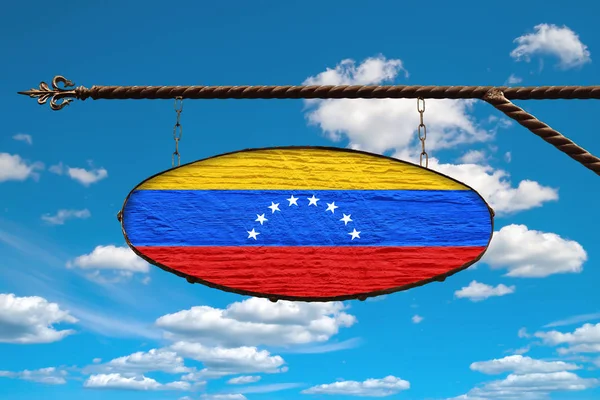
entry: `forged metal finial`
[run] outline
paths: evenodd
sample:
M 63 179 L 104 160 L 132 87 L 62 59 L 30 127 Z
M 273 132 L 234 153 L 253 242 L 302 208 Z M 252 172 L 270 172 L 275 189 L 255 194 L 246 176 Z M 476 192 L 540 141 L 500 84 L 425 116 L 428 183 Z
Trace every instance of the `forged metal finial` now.
M 50 99 L 50 106 L 52 110 L 60 110 L 70 103 L 72 98 L 78 98 L 76 89 L 68 89 L 74 87 L 74 83 L 62 76 L 55 76 L 52 81 L 52 88 L 50 88 L 46 82 L 41 82 L 38 89 L 33 88 L 27 91 L 18 92 L 18 94 L 26 95 L 32 98 L 37 98 L 38 104 L 43 105 Z M 59 83 L 63 83 L 63 88 L 58 87 Z

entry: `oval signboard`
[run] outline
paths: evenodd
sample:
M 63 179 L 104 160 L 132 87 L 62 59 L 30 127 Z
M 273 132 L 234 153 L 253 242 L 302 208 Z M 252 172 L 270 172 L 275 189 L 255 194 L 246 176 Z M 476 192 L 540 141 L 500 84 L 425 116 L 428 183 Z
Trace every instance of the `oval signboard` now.
M 139 184 L 127 197 L 120 215 L 123 232 L 128 243 L 135 253 L 150 263 L 189 280 L 230 292 L 276 299 L 322 301 L 364 298 L 407 289 L 446 277 L 466 268 L 481 258 L 491 239 L 493 231 L 493 212 L 481 196 L 468 186 L 434 171 L 389 157 L 353 150 L 322 147 L 284 147 L 246 150 L 221 155 L 183 165 L 156 175 Z

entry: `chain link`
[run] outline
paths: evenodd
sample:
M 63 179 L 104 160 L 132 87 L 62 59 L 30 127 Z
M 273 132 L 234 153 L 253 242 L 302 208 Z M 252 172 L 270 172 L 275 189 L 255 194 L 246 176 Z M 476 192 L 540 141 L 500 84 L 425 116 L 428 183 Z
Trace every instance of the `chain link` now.
M 182 137 L 182 127 L 180 123 L 180 119 L 183 108 L 183 97 L 176 97 L 174 106 L 176 114 L 176 123 L 173 129 L 173 136 L 175 143 L 175 150 L 172 155 L 172 167 L 175 167 L 175 157 L 177 157 L 177 166 L 180 166 L 181 157 L 179 151 L 179 142 Z
M 425 144 L 427 136 L 427 131 L 426 126 L 424 123 L 425 101 L 424 98 L 417 98 L 417 109 L 419 113 L 420 117 L 420 122 L 418 128 L 418 137 L 421 143 L 422 150 L 420 154 L 420 166 L 423 166 L 423 159 L 425 159 L 425 168 L 428 168 L 428 154 L 425 149 Z

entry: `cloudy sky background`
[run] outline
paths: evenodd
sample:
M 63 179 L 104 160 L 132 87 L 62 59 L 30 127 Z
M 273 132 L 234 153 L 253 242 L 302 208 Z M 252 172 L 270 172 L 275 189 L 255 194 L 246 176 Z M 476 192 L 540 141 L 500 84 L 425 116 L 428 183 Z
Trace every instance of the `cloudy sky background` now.
M 446 281 L 368 301 L 312 304 L 268 301 L 229 294 L 189 283 L 145 263 L 126 248 L 116 216 L 128 191 L 145 178 L 170 167 L 175 117 L 171 101 L 78 101 L 58 113 L 14 93 L 61 74 L 81 85 L 405 84 L 474 85 L 594 85 L 600 80 L 594 57 L 600 42 L 593 10 L 585 12 L 546 1 L 485 5 L 470 1 L 450 7 L 438 1 L 421 8 L 418 3 L 302 2 L 226 2 L 204 7 L 185 1 L 164 5 L 157 2 L 70 4 L 60 9 L 37 0 L 27 6 L 11 4 L 0 17 L 0 45 L 6 61 L 0 66 L 4 126 L 0 139 L 0 392 L 5 400 L 40 398 L 133 400 L 390 398 L 394 399 L 535 400 L 600 398 L 600 294 L 600 253 L 596 224 L 600 219 L 598 177 L 481 101 L 425 100 L 430 167 L 465 182 L 479 191 L 496 211 L 496 233 L 483 261 Z M 418 162 L 416 100 L 201 100 L 184 102 L 182 163 L 241 148 L 286 145 L 324 145 L 356 148 Z M 593 101 L 526 101 L 517 103 L 595 154 L 600 153 L 596 116 L 599 104 Z

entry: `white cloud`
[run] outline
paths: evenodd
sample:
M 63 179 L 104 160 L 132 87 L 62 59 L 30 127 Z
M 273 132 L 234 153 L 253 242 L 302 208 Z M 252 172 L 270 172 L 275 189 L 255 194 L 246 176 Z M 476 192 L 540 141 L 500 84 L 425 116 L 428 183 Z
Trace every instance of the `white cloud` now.
M 494 232 L 492 240 L 488 249 L 481 261 L 488 264 L 492 269 L 504 268 L 508 270 L 507 276 L 518 277 L 538 278 L 561 273 L 581 273 L 582 265 L 587 259 L 587 254 L 581 245 L 575 241 L 564 239 L 555 233 L 547 233 L 534 230 L 529 230 L 526 226 L 513 224 L 503 227 L 500 231 Z
M 288 353 L 313 354 L 317 354 L 326 353 L 349 349 L 359 347 L 362 343 L 362 339 L 358 338 L 352 338 L 343 341 L 337 342 L 332 342 L 310 345 L 298 346 L 293 348 L 289 348 L 285 350 Z
M 95 358 L 91 361 L 95 364 L 101 363 L 102 359 L 100 358 Z
M 423 321 L 424 318 L 418 315 L 414 315 L 411 319 L 413 323 L 418 324 Z
M 393 376 L 388 376 L 381 379 L 368 379 L 362 382 L 354 381 L 340 381 L 329 384 L 322 384 L 302 391 L 303 394 L 318 394 L 337 395 L 352 396 L 375 397 L 383 397 L 393 395 L 410 388 L 410 382 Z
M 210 371 L 207 369 L 198 370 L 194 369 L 193 371 L 181 377 L 182 380 L 204 384 L 207 379 L 218 379 L 228 375 L 228 373 L 221 372 L 217 371 Z
M 395 79 L 400 72 L 404 72 L 405 77 L 408 77 L 408 72 L 404 69 L 402 61 L 398 59 L 387 60 L 384 56 L 380 55 L 379 56 L 367 58 L 363 63 L 357 66 L 354 60 L 348 59 L 342 60 L 334 69 L 328 68 L 323 72 L 314 77 L 310 77 L 305 80 L 305 85 L 362 85 L 377 84 Z
M 347 308 L 340 302 L 310 303 L 279 301 L 274 303 L 264 298 L 249 298 L 249 299 L 231 304 L 225 310 L 206 306 L 199 306 L 160 317 L 156 322 L 157 326 L 166 330 L 168 338 L 175 339 L 181 338 L 187 341 L 202 341 L 202 343 L 222 345 L 226 347 L 239 346 L 254 346 L 263 345 L 282 346 L 327 341 L 343 327 L 352 326 L 356 321 L 355 317 L 343 311 Z
M 600 343 L 591 343 L 593 344 L 583 343 L 585 344 L 580 344 L 572 346 L 565 348 L 560 348 L 557 350 L 558 354 L 563 355 L 573 353 L 600 353 Z
M 89 254 L 82 255 L 67 263 L 67 268 L 72 268 L 76 267 L 85 270 L 93 271 L 87 275 L 89 279 L 95 280 L 100 283 L 109 282 L 118 282 L 124 279 L 128 279 L 135 273 L 149 273 L 149 264 L 139 257 L 127 246 L 117 247 L 113 245 L 98 246 Z M 107 270 L 114 273 L 112 281 L 106 278 Z
M 499 128 L 507 128 L 513 126 L 514 124 L 513 120 L 512 120 L 505 116 L 499 117 L 495 115 L 489 115 L 487 119 L 487 123 L 491 124 L 495 124 L 497 126 L 493 129 L 496 130 Z M 497 150 L 497 146 L 490 146 L 491 150 L 495 151 Z
M 509 85 L 508 86 L 520 83 L 522 82 L 522 78 L 519 77 L 513 74 L 511 74 L 507 79 L 505 83 L 505 85 Z
M 458 160 L 462 163 L 470 164 L 481 163 L 485 163 L 487 157 L 485 152 L 481 150 L 469 150 Z
M 324 315 L 334 314 L 344 309 L 344 306 L 339 302 L 317 303 L 304 303 L 285 301 L 279 301 L 275 303 L 262 298 L 253 297 L 243 301 L 230 304 L 223 313 L 226 317 L 234 319 L 240 322 L 278 324 L 296 324 L 303 325 L 311 322 L 316 319 L 320 319 Z
M 529 338 L 532 336 L 527 332 L 526 328 L 522 327 L 524 328 L 520 328 L 518 332 L 518 337 L 521 338 Z
M 504 158 L 507 163 L 510 163 L 512 160 L 512 156 L 511 152 L 506 152 Z
M 88 279 L 99 284 L 104 285 L 108 285 L 128 281 L 132 278 L 133 274 L 134 273 L 130 271 L 116 270 L 105 271 L 95 270 L 85 275 Z
M 103 168 L 87 170 L 83 168 L 68 168 L 67 172 L 70 177 L 75 180 L 84 185 L 84 186 L 88 186 L 101 180 L 106 178 L 108 175 L 107 170 Z
M 184 359 L 175 352 L 165 349 L 152 349 L 146 352 L 138 352 L 125 356 L 113 359 L 105 364 L 91 366 L 85 369 L 88 371 L 99 371 L 105 373 L 137 373 L 142 374 L 148 372 L 163 372 L 173 374 L 186 373 L 192 370 L 184 366 Z
M 432 157 L 429 160 L 429 168 L 450 176 L 470 186 L 481 194 L 498 215 L 513 213 L 541 206 L 545 202 L 557 200 L 558 196 L 557 190 L 552 188 L 541 185 L 537 182 L 529 180 L 520 181 L 517 187 L 513 187 L 510 181 L 508 172 L 485 165 L 475 164 L 440 164 L 438 160 Z
M 575 370 L 582 368 L 577 365 L 560 361 L 544 361 L 518 355 L 513 355 L 498 359 L 471 363 L 470 369 L 487 374 L 499 374 L 507 372 L 512 372 L 516 374 L 545 373 L 558 372 L 564 371 Z
M 105 306 L 100 310 L 84 307 L 71 303 L 69 307 L 73 315 L 77 317 L 80 321 L 80 325 L 86 328 L 87 331 L 94 332 L 107 337 L 116 338 L 140 338 L 154 340 L 159 340 L 162 336 L 160 331 L 153 326 L 145 321 L 134 318 L 129 315 L 123 314 L 120 309 Z M 112 292 L 115 288 L 110 288 Z
M 202 400 L 247 400 L 247 399 L 244 395 L 240 394 L 203 394 L 201 397 Z
M 0 294 L 0 342 L 9 343 L 29 344 L 38 343 L 49 343 L 58 341 L 69 335 L 74 333 L 74 330 L 56 330 L 53 325 L 61 323 L 76 323 L 77 319 L 70 315 L 67 311 L 61 310 L 58 304 L 49 302 L 44 298 L 35 296 L 27 297 L 18 297 L 13 294 Z
M 484 300 L 490 297 L 496 297 L 514 293 L 515 291 L 515 286 L 511 286 L 509 287 L 503 284 L 500 284 L 495 287 L 472 280 L 469 285 L 460 289 L 455 292 L 455 296 L 459 298 L 467 298 L 472 301 L 475 302 Z
M 559 349 L 559 353 L 565 354 L 568 353 L 591 353 L 600 352 L 600 323 L 594 324 L 586 323 L 572 332 L 564 333 L 555 330 L 546 332 L 536 332 L 534 336 L 543 340 L 544 344 L 553 346 L 565 344 L 570 346 L 567 348 Z
M 577 34 L 566 26 L 560 27 L 553 24 L 539 24 L 534 27 L 535 32 L 518 37 L 514 40 L 518 45 L 510 54 L 512 58 L 519 60 L 524 59 L 528 63 L 533 55 L 549 55 L 556 56 L 560 60 L 559 66 L 564 69 L 580 66 L 591 61 L 590 53 L 586 46 L 582 43 Z
M 287 390 L 301 386 L 304 384 L 296 383 L 273 383 L 275 384 L 254 385 L 243 387 L 239 387 L 235 389 L 235 392 L 243 394 L 252 393 L 271 393 L 284 390 Z
M 251 373 L 276 373 L 288 371 L 284 366 L 285 362 L 282 357 L 277 355 L 273 356 L 266 350 L 259 350 L 255 347 L 240 347 L 234 348 L 212 347 L 208 347 L 198 343 L 180 342 L 176 342 L 169 348 L 181 356 L 202 362 L 205 368 L 202 375 L 209 375 L 214 374 L 222 376 L 228 374 Z
M 28 134 L 18 133 L 20 134 L 16 134 L 12 137 L 14 140 L 21 141 L 22 141 L 30 145 L 32 144 L 32 136 Z
M 84 269 L 120 269 L 135 272 L 148 272 L 149 268 L 148 264 L 134 253 L 130 248 L 125 246 L 121 247 L 117 247 L 113 245 L 98 246 L 89 254 L 83 255 L 78 257 L 68 264 L 71 267 L 75 266 Z
M 578 315 L 565 319 L 552 322 L 543 326 L 543 328 L 549 328 L 563 326 L 585 322 L 591 320 L 600 319 L 600 313 L 592 313 L 590 314 L 584 314 Z
M 241 376 L 233 378 L 232 378 L 227 381 L 228 384 L 246 384 L 258 382 L 261 378 L 260 376 Z
M 380 153 L 393 150 L 394 157 L 416 161 L 420 151 L 417 135 L 418 117 L 415 100 L 397 99 L 312 99 L 306 101 L 306 116 L 310 124 L 318 125 L 330 140 L 339 141 L 346 138 L 350 141 L 348 147 Z M 441 164 L 432 156 L 428 167 L 460 180 L 471 186 L 483 196 L 498 214 L 515 212 L 541 206 L 545 202 L 558 199 L 556 190 L 529 180 L 521 181 L 517 187 L 512 187 L 508 173 L 488 166 L 471 163 L 461 164 Z M 459 145 L 492 140 L 495 130 L 510 126 L 506 119 L 490 118 L 486 123 L 497 122 L 497 126 L 489 132 L 479 126 L 470 114 L 474 103 L 470 100 L 426 99 L 425 123 L 428 127 L 427 150 L 436 150 L 455 147 Z M 389 60 L 382 56 L 369 58 L 357 66 L 353 60 L 344 60 L 334 68 L 307 79 L 305 84 L 380 84 L 392 81 L 402 70 L 402 62 L 398 60 Z M 468 162 L 482 161 L 482 153 L 470 152 L 465 157 Z
M 572 372 L 564 371 L 547 373 L 513 374 L 508 375 L 505 379 L 489 382 L 480 387 L 472 389 L 465 395 L 459 396 L 453 399 L 478 400 L 499 399 L 506 400 L 531 400 L 546 399 L 549 394 L 556 391 L 579 391 L 591 388 L 598 384 L 598 379 L 588 379 L 582 378 Z
M 562 372 L 542 373 L 536 373 L 521 375 L 511 374 L 503 380 L 489 383 L 485 386 L 485 390 L 491 392 L 502 392 L 507 390 L 522 391 L 535 391 L 539 392 L 562 391 L 576 391 L 588 389 L 596 385 L 598 381 L 595 379 L 584 379 L 571 372 L 561 371 Z
M 85 219 L 90 217 L 91 215 L 90 211 L 87 209 L 78 210 L 60 209 L 55 215 L 45 214 L 40 218 L 50 224 L 57 225 L 62 225 L 69 219 Z
M 58 162 L 60 163 L 53 165 L 49 167 L 49 171 L 53 173 L 58 175 L 62 175 L 64 172 L 64 166 L 62 162 Z
M 30 163 L 23 159 L 18 155 L 13 155 L 6 153 L 0 153 L 0 182 L 8 181 L 12 180 L 17 181 L 23 181 L 29 178 L 38 179 L 39 175 L 36 171 L 44 169 L 44 164 L 39 162 Z
M 509 351 L 515 355 L 521 355 L 529 352 L 530 350 L 530 346 L 523 346 L 525 347 L 518 348 L 511 351 Z
M 30 381 L 47 384 L 57 385 L 67 383 L 65 378 L 68 374 L 67 371 L 53 367 L 49 367 L 36 370 L 26 370 L 17 372 L 7 371 L 0 371 L 0 377 L 12 378 Z
M 322 100 L 314 99 L 304 102 L 307 106 L 307 118 L 309 123 L 318 125 L 331 140 L 340 141 L 345 135 L 350 141 L 350 147 L 381 153 L 390 150 L 406 149 L 417 141 L 416 130 L 419 120 L 416 104 L 416 100 L 398 99 L 334 99 Z M 470 100 L 444 100 L 426 100 L 426 124 L 429 128 L 427 142 L 428 148 L 433 149 L 452 147 L 458 144 L 490 140 L 491 136 L 483 130 L 478 128 L 467 114 L 474 102 Z M 382 56 L 368 58 L 358 65 L 352 60 L 344 60 L 335 67 L 305 80 L 306 85 L 379 84 L 393 81 L 403 69 L 401 60 L 393 59 L 389 60 Z
M 91 375 L 84 383 L 84 387 L 95 389 L 109 389 L 132 390 L 148 391 L 161 390 L 189 390 L 192 386 L 187 382 L 177 381 L 164 384 L 158 382 L 151 378 L 143 376 L 135 376 L 129 377 L 116 373 L 112 373 L 110 374 L 101 374 Z
M 85 186 L 88 186 L 99 181 L 108 177 L 108 173 L 106 169 L 102 168 L 93 168 L 89 169 L 81 168 L 76 168 L 64 166 L 62 162 L 58 163 L 49 167 L 49 171 L 58 175 L 62 175 L 66 173 L 70 178 L 77 181 Z
M 378 302 L 382 301 L 386 299 L 388 295 L 377 295 L 379 296 L 371 297 L 367 298 L 366 301 L 369 302 Z

